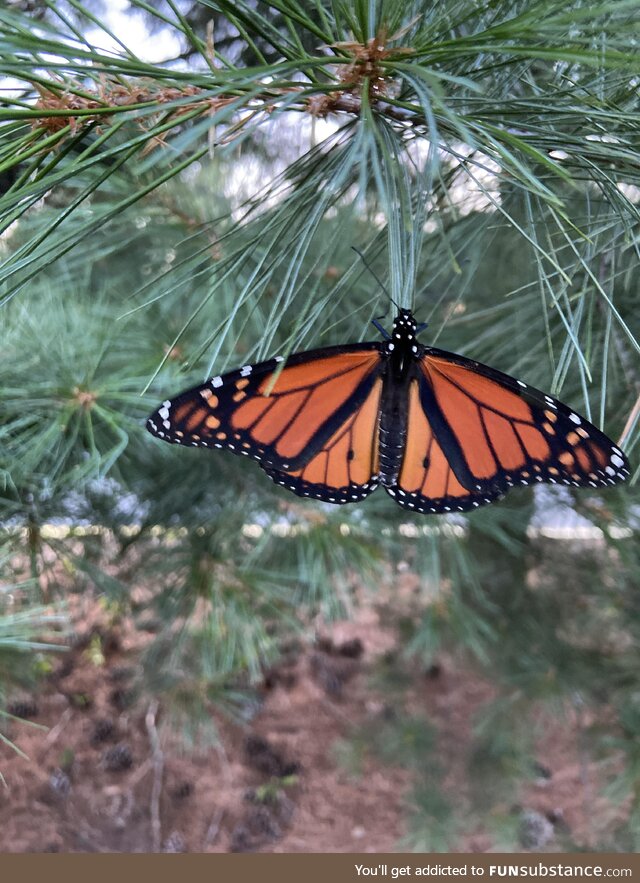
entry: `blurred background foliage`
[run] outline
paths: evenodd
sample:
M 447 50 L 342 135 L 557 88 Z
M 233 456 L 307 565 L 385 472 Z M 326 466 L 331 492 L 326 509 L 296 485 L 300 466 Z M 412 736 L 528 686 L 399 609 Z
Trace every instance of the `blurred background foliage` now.
M 376 336 L 368 322 L 391 307 L 350 246 L 361 247 L 398 302 L 430 324 L 422 339 L 470 355 L 563 397 L 622 443 L 636 464 L 640 383 L 637 311 L 639 214 L 637 4 L 495 0 L 332 2 L 317 0 L 83 3 L 13 0 L 0 8 L 0 67 L 4 99 L 0 108 L 0 552 L 5 580 L 0 596 L 0 703 L 36 668 L 61 603 L 76 593 L 91 593 L 155 634 L 143 658 L 148 684 L 189 733 L 204 736 L 213 706 L 245 719 L 257 709 L 252 686 L 294 631 L 311 636 L 318 622 L 348 615 L 366 602 L 397 635 L 396 649 L 381 661 L 375 684 L 394 711 L 375 732 L 355 733 L 342 751 L 352 765 L 369 752 L 412 770 L 408 843 L 417 850 L 445 849 L 479 817 L 496 825 L 496 843 L 512 849 L 515 837 L 499 808 L 534 771 L 536 723 L 541 713 L 582 715 L 588 757 L 605 757 L 609 791 L 626 807 L 625 821 L 601 834 L 600 849 L 638 849 L 640 745 L 638 500 L 633 481 L 602 493 L 521 489 L 499 504 L 466 518 L 411 517 L 380 492 L 359 506 L 336 507 L 295 499 L 241 460 L 157 444 L 143 431 L 143 418 L 159 401 L 205 376 L 278 352 Z M 413 674 L 437 663 L 444 652 L 473 664 L 494 687 L 479 710 L 466 801 L 447 796 L 437 733 L 404 709 Z M 396 587 L 407 569 L 418 576 L 415 592 L 398 594 Z M 606 710 L 608 727 L 589 727 Z

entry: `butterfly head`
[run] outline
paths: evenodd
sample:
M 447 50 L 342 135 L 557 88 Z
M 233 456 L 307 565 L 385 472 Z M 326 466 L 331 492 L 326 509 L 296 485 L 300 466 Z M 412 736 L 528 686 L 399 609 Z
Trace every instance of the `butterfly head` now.
M 422 329 L 418 326 L 411 310 L 401 309 L 394 320 L 392 332 L 386 344 L 386 352 L 398 362 L 401 369 L 407 359 L 416 356 L 421 348 L 416 339 L 416 333 Z
M 407 309 L 401 309 L 394 320 L 393 324 L 392 339 L 398 341 L 407 341 L 414 342 L 417 335 L 421 333 L 424 329 L 428 327 L 428 323 L 424 323 L 418 324 L 411 310 Z
M 414 336 L 417 328 L 417 323 L 410 309 L 401 309 L 393 322 L 393 337 L 401 337 Z

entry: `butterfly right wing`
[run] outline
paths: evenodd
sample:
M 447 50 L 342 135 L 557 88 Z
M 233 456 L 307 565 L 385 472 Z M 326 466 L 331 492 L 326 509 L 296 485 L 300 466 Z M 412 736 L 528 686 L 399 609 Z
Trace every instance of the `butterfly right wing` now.
M 429 347 L 418 361 L 418 367 L 410 386 L 406 450 L 398 481 L 388 492 L 404 507 L 423 512 L 467 511 L 497 499 L 514 486 L 545 482 L 595 488 L 611 485 L 628 477 L 629 465 L 622 451 L 596 427 L 558 400 L 494 369 L 458 355 Z
M 423 405 L 420 387 L 424 380 L 415 378 L 410 384 L 409 395 L 407 435 L 403 460 L 397 483 L 386 489 L 399 505 L 411 511 L 425 513 L 466 512 L 495 501 L 503 495 L 500 488 L 484 488 L 481 493 L 476 489 L 471 491 L 460 483 L 434 432 Z

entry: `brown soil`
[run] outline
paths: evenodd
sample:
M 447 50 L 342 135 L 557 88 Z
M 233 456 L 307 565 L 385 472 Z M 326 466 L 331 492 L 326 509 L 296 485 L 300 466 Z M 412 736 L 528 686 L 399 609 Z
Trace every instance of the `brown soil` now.
M 386 707 L 371 685 L 370 673 L 377 658 L 391 647 L 394 639 L 382 629 L 371 610 L 352 623 L 340 623 L 325 631 L 325 639 L 290 653 L 281 666 L 266 674 L 261 709 L 249 724 L 242 726 L 218 719 L 219 745 L 208 749 L 188 750 L 162 723 L 162 708 L 130 688 L 135 679 L 135 638 L 123 627 L 116 631 L 89 627 L 61 659 L 43 691 L 35 697 L 23 697 L 22 712 L 47 729 L 12 724 L 9 734 L 29 759 L 0 744 L 0 767 L 7 785 L 0 789 L 0 851 L 7 852 L 217 852 L 240 851 L 289 852 L 391 852 L 400 849 L 407 816 L 406 798 L 411 774 L 367 759 L 362 776 L 351 776 L 339 762 L 336 745 L 359 725 L 376 726 Z M 424 713 L 439 732 L 439 764 L 446 770 L 445 785 L 454 799 L 465 800 L 466 768 L 475 711 L 492 696 L 492 687 L 448 657 L 428 673 L 416 672 L 410 696 L 412 711 Z M 576 721 L 568 720 L 549 728 L 539 754 L 549 774 L 532 783 L 519 802 L 589 845 L 594 817 L 604 826 L 610 818 L 606 805 L 594 807 L 594 772 L 578 758 Z M 496 847 L 486 830 L 466 832 L 453 847 L 456 851 L 483 851 Z M 95 657 L 96 634 L 105 659 Z M 545 848 L 559 848 L 553 837 Z M 152 747 L 159 731 L 159 748 Z

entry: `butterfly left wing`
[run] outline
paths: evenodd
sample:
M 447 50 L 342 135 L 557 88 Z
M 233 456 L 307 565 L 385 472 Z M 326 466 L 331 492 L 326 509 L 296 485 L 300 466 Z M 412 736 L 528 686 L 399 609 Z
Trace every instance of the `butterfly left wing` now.
M 377 378 L 364 402 L 336 428 L 333 434 L 309 462 L 300 469 L 285 471 L 279 471 L 262 463 L 261 466 L 273 480 L 299 496 L 315 498 L 332 503 L 341 504 L 362 500 L 378 486 L 378 421 L 382 388 L 382 378 Z
M 626 478 L 629 473 L 628 463 L 622 451 L 597 428 L 556 399 L 492 368 L 451 353 L 429 348 L 419 361 L 415 377 L 410 386 L 406 450 L 397 484 L 388 491 L 403 507 L 426 512 L 466 511 L 496 500 L 511 487 L 546 482 L 593 488 L 611 485 Z
M 300 470 L 310 461 L 369 397 L 380 372 L 380 344 L 362 343 L 299 353 L 290 356 L 284 367 L 275 359 L 218 376 L 163 403 L 148 419 L 147 428 L 154 435 L 166 441 L 187 446 L 222 448 L 256 459 L 263 465 L 279 470 Z

